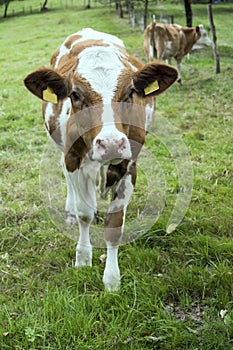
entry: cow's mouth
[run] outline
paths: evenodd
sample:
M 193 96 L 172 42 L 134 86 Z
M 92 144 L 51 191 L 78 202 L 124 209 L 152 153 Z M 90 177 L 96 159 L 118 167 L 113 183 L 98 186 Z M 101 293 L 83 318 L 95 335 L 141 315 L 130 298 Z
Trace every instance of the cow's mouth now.
M 91 161 L 97 161 L 103 165 L 107 165 L 111 164 L 116 165 L 120 163 L 125 160 L 131 160 L 132 155 L 130 154 L 126 157 L 122 157 L 111 155 L 107 155 L 100 157 L 95 158 L 94 154 L 93 149 L 90 153 L 89 151 L 89 157 Z

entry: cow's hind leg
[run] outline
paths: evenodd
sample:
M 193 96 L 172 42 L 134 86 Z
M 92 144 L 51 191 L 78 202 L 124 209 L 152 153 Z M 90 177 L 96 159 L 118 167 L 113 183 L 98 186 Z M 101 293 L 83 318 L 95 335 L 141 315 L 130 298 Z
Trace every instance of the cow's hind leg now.
M 178 75 L 177 81 L 181 86 L 182 84 L 181 69 L 182 64 L 181 63 L 181 59 L 176 59 L 177 61 Z
M 118 249 L 123 231 L 126 211 L 129 201 L 133 192 L 134 186 L 134 179 L 132 179 L 132 174 L 127 173 L 118 183 L 113 201 L 111 203 L 107 216 L 105 224 L 105 238 L 107 249 L 107 255 L 106 264 L 103 277 L 103 280 L 106 290 L 110 291 L 114 291 L 118 289 L 120 285 L 120 272 L 118 262 Z

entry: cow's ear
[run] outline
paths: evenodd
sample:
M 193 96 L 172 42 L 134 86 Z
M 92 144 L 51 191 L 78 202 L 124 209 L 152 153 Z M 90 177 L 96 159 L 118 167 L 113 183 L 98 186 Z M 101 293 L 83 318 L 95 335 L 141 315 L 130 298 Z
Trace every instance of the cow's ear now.
M 63 99 L 68 96 L 69 92 L 69 85 L 67 81 L 60 75 L 52 69 L 44 68 L 35 71 L 30 74 L 24 79 L 24 83 L 28 90 L 41 99 L 45 101 L 56 103 L 59 99 Z
M 135 90 L 140 96 L 144 97 L 148 95 L 158 95 L 167 89 L 171 85 L 175 82 L 178 76 L 177 70 L 173 66 L 156 62 L 147 64 L 133 76 L 133 85 Z

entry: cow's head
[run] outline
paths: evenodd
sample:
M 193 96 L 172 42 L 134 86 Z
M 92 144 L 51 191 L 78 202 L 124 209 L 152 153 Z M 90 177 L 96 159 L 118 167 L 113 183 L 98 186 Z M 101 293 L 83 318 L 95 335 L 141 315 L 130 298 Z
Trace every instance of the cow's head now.
M 65 72 L 47 68 L 42 68 L 31 73 L 24 80 L 26 87 L 35 95 L 45 101 L 49 101 L 55 104 L 70 97 L 71 105 L 71 114 L 67 126 L 66 151 L 66 162 L 68 169 L 73 170 L 79 166 L 86 153 L 89 152 L 91 159 L 101 162 L 105 162 L 114 159 L 130 159 L 138 155 L 133 153 L 130 140 L 143 144 L 146 132 L 146 106 L 153 108 L 154 97 L 166 90 L 177 78 L 177 72 L 175 68 L 169 65 L 158 63 L 147 64 L 136 70 L 131 62 L 124 64 L 119 59 L 109 70 L 102 66 L 88 70 L 88 60 L 82 62 L 80 58 L 80 62 Z M 139 110 L 145 110 L 142 116 L 134 113 L 135 124 L 128 119 L 128 111 L 139 104 Z
M 193 49 L 200 49 L 204 47 L 205 46 L 210 46 L 212 44 L 210 38 L 209 38 L 207 33 L 203 25 L 201 24 L 196 27 L 196 31 L 198 35 L 198 39 L 194 45 Z

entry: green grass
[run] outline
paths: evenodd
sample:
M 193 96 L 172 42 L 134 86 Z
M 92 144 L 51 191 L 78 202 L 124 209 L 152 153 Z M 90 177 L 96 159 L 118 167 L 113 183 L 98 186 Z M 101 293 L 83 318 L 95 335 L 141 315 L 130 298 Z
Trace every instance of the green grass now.
M 166 181 L 166 206 L 158 221 L 144 236 L 132 243 L 120 248 L 119 261 L 122 274 L 121 290 L 117 293 L 104 293 L 102 281 L 104 266 L 99 260 L 99 256 L 104 253 L 105 249 L 94 249 L 93 268 L 85 268 L 79 271 L 74 270 L 75 242 L 63 235 L 49 217 L 40 194 L 39 177 L 41 159 L 47 139 L 40 111 L 40 101 L 34 98 L 23 86 L 23 76 L 42 65 L 48 65 L 51 54 L 67 35 L 83 27 L 89 26 L 118 35 L 123 39 L 129 51 L 145 61 L 143 49 L 143 38 L 138 28 L 129 28 L 127 19 L 121 20 L 116 17 L 114 9 L 94 8 L 90 10 L 70 11 L 54 11 L 44 14 L 13 18 L 0 22 L 1 31 L 0 40 L 0 186 L 1 190 L 0 209 L 0 348 L 4 350 L 67 350 L 106 349 L 218 350 L 233 350 L 233 244 L 232 239 L 233 217 L 232 199 L 233 193 L 233 152 L 232 139 L 233 121 L 232 98 L 232 58 L 233 46 L 230 34 L 233 5 L 214 5 L 214 17 L 217 33 L 221 64 L 221 74 L 215 75 L 214 59 L 211 48 L 198 52 L 183 62 L 183 87 L 176 85 L 157 99 L 157 117 L 162 116 L 177 130 L 190 153 L 194 175 L 192 200 L 185 217 L 176 230 L 168 235 L 165 230 L 176 198 L 178 187 L 174 160 L 158 137 L 149 135 L 147 147 L 156 157 Z M 208 26 L 205 5 L 193 6 L 194 24 L 203 23 Z M 164 5 L 163 12 L 173 11 L 179 23 L 184 24 L 183 5 Z M 228 310 L 224 317 L 220 316 L 220 310 Z M 153 129 L 156 134 L 156 122 Z

